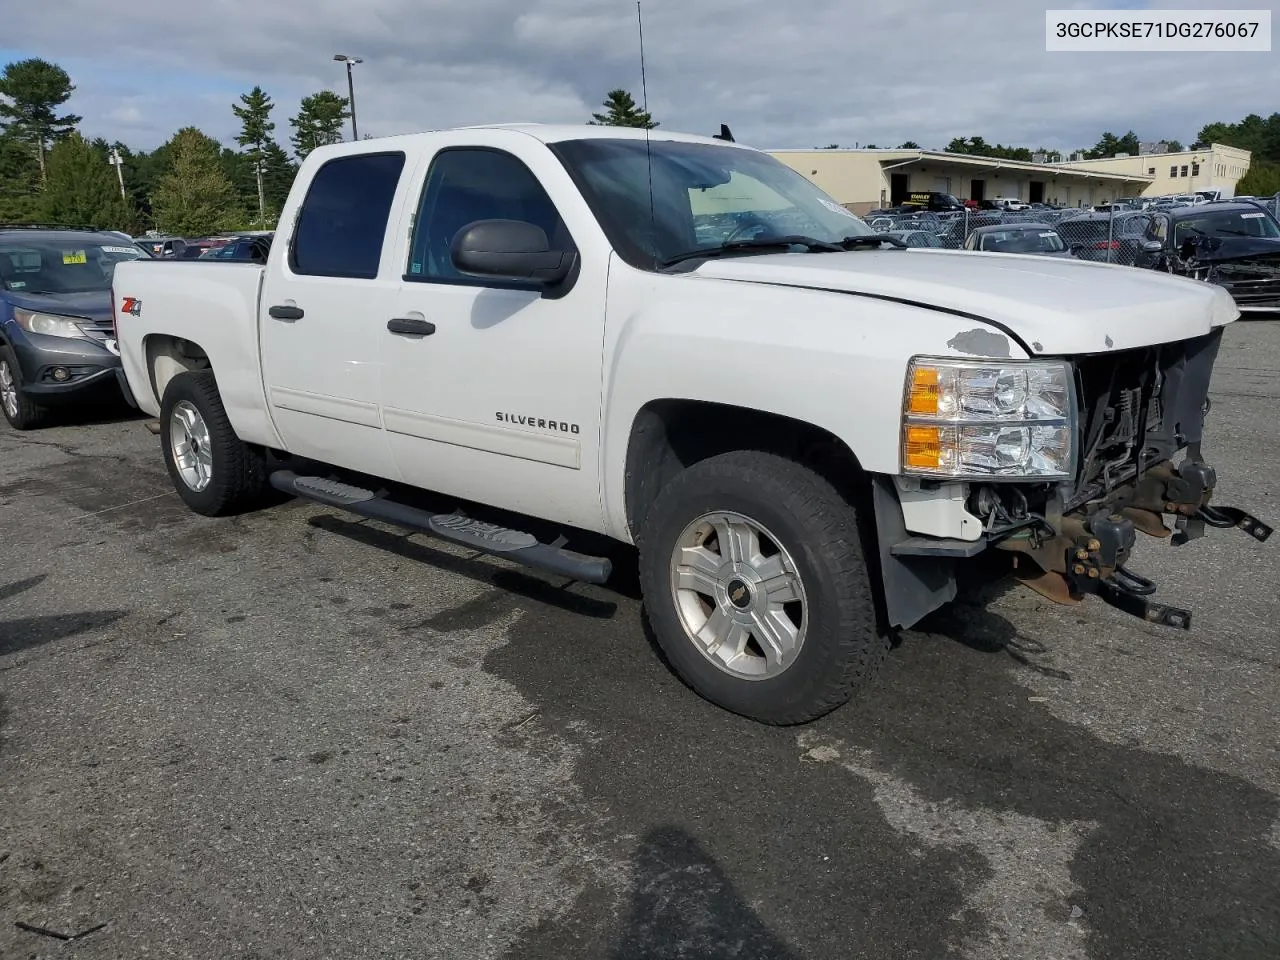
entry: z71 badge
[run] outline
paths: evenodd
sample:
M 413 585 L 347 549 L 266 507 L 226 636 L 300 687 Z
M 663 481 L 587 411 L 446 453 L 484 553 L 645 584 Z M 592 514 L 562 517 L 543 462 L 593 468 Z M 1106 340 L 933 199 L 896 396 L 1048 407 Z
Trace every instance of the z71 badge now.
M 136 316 L 140 316 L 141 310 L 141 300 L 137 298 L 127 296 L 123 298 L 121 305 L 121 312 Z

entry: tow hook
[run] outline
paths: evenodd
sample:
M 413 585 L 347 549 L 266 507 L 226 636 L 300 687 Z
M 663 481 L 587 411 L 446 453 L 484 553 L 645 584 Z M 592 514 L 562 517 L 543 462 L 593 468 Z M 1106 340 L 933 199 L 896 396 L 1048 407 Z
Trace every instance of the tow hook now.
M 1066 578 L 1070 592 L 1075 595 L 1092 593 L 1113 607 L 1152 623 L 1189 630 L 1191 623 L 1191 611 L 1158 603 L 1147 598 L 1156 592 L 1155 583 L 1126 569 L 1124 565 L 1136 541 L 1136 530 L 1132 520 L 1119 514 L 1108 517 L 1095 517 L 1089 523 L 1089 537 L 1080 539 L 1066 554 Z
M 1171 541 L 1175 545 L 1183 545 L 1189 541 L 1203 536 L 1205 525 L 1223 529 L 1237 527 L 1258 541 L 1263 542 L 1269 539 L 1273 532 L 1273 528 L 1244 511 L 1236 507 L 1203 505 L 1193 516 L 1181 516 L 1175 521 L 1176 529 Z

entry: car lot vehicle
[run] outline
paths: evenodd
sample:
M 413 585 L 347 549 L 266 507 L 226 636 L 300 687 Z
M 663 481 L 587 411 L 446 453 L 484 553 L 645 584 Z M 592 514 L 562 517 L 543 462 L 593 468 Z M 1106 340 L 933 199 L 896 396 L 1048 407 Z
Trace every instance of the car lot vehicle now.
M 1061 220 L 1054 225 L 1074 255 L 1080 259 L 1145 268 L 1154 266 L 1160 261 L 1161 245 L 1154 232 L 1154 220 L 1148 213 L 1124 212 L 1115 214 L 1088 213 Z
M 1169 211 L 1152 213 L 1153 232 L 1162 246 L 1158 266 L 1173 272 L 1219 285 L 1227 290 L 1241 311 L 1269 315 L 1280 312 L 1280 224 L 1261 204 L 1245 201 L 1212 201 Z
M 1027 254 L 1052 257 L 1074 257 L 1062 238 L 1050 224 L 1032 222 L 1003 224 L 981 227 L 972 231 L 965 240 L 964 249 L 974 251 Z
M 11 426 L 22 431 L 42 426 L 51 407 L 90 404 L 105 394 L 118 395 L 123 383 L 112 321 L 111 279 L 117 263 L 147 257 L 143 251 L 113 233 L 33 225 L 0 226 L 0 407 Z
M 155 258 L 171 259 L 181 257 L 188 241 L 180 237 L 162 236 L 156 237 L 141 237 L 135 238 L 134 242 L 142 246 L 145 251 Z
M 272 234 L 248 235 L 229 238 L 225 243 L 204 251 L 198 259 L 211 260 L 245 262 L 265 264 L 272 240 Z
M 1188 627 L 1188 612 L 1151 602 L 1146 582 L 1126 570 L 1138 531 L 1194 539 L 1207 523 L 1245 526 L 1261 539 L 1270 530 L 1246 514 L 1208 504 L 1216 478 L 1200 454 L 1208 383 L 1223 327 L 1239 315 L 1224 290 L 1176 277 L 1080 262 L 934 250 L 879 249 L 885 238 L 774 157 L 737 144 L 667 132 L 531 124 L 469 128 L 320 147 L 302 162 L 266 264 L 123 264 L 115 280 L 122 362 L 138 406 L 160 419 L 161 451 L 178 495 L 196 512 L 216 516 L 247 508 L 273 489 L 429 534 L 578 581 L 604 582 L 610 559 L 569 549 L 599 534 L 637 547 L 641 587 L 653 633 L 674 670 L 703 697 L 770 724 L 802 723 L 835 708 L 880 664 L 893 634 L 956 596 L 956 569 L 981 552 L 1004 550 L 1038 572 L 1033 585 L 1064 603 L 1094 593 L 1149 620 Z M 410 503 L 412 487 L 504 511 L 501 527 L 458 510 L 432 512 Z M 699 211 L 731 209 L 741 225 L 712 245 L 697 244 Z M 281 453 L 324 466 L 285 466 Z
M 910 192 L 902 203 L 904 207 L 933 212 L 961 212 L 965 211 L 965 205 L 953 195 L 936 191 Z
M 937 231 L 918 228 L 914 229 L 907 228 L 885 231 L 885 236 L 896 238 L 901 241 L 908 247 L 943 248 L 944 245 Z

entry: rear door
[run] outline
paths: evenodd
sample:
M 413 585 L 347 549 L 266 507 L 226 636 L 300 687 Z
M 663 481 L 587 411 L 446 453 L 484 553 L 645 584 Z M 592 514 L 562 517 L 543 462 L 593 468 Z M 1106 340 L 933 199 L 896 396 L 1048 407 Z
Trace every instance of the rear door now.
M 282 222 L 294 217 L 295 229 L 267 267 L 261 298 L 261 340 L 263 375 L 269 409 L 280 435 L 292 453 L 390 478 L 397 477 L 379 419 L 378 350 L 401 283 L 399 266 L 390 261 L 394 243 L 387 240 L 388 224 L 398 222 L 409 163 L 403 150 L 338 155 L 317 168 L 299 208 L 285 211 Z

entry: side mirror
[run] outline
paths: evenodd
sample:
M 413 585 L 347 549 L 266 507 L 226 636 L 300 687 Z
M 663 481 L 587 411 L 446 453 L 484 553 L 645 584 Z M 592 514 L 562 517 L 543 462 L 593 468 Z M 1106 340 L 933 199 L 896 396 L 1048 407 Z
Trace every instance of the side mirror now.
M 451 261 L 457 270 L 468 275 L 552 285 L 566 279 L 574 264 L 577 255 L 570 251 L 552 250 L 545 232 L 538 226 L 523 221 L 494 219 L 477 221 L 464 227 L 455 235 L 450 248 Z
M 1143 252 L 1150 254 L 1160 253 L 1163 249 L 1163 245 L 1161 241 L 1157 240 L 1147 240 L 1142 243 L 1142 248 Z

